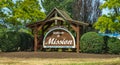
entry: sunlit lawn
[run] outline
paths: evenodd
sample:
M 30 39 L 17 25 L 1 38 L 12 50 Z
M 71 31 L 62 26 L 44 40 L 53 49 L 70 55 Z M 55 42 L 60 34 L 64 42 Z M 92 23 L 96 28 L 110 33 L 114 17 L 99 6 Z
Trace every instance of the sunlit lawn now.
M 102 59 L 88 58 L 82 59 L 84 58 L 72 58 L 74 59 L 70 58 L 66 59 L 67 58 L 63 59 L 55 59 L 45 58 L 47 59 L 43 58 L 45 59 L 39 58 L 7 58 L 4 57 L 0 58 L 0 65 L 120 65 L 120 58 Z

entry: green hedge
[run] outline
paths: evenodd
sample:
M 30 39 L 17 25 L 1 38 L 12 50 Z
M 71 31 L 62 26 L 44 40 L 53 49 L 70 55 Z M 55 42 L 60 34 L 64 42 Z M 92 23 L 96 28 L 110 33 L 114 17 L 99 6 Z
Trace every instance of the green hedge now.
M 120 54 L 120 40 L 116 38 L 111 38 L 108 40 L 108 44 L 109 50 L 108 52 L 114 54 Z
M 82 36 L 80 40 L 80 46 L 81 52 L 90 53 L 102 53 L 103 52 L 102 48 L 103 50 L 103 43 L 104 45 L 103 38 L 103 37 L 98 35 L 96 32 L 88 32 L 83 35 Z
M 9 51 L 7 52 L 12 51 L 16 51 L 18 47 L 19 41 L 20 43 L 20 38 L 16 32 L 4 32 L 2 36 L 0 38 L 1 38 L 0 45 L 1 51 Z
M 26 33 L 22 32 L 14 32 L 11 31 L 7 32 L 1 32 L 2 35 L 0 35 L 0 50 L 4 52 L 17 51 L 25 51 L 29 49 L 31 50 L 33 47 L 33 37 L 30 35 Z
M 33 45 L 34 41 L 32 36 L 29 34 L 22 32 L 20 32 L 19 35 L 21 39 L 19 40 L 21 41 L 19 47 L 20 49 L 18 50 L 23 51 L 33 50 Z

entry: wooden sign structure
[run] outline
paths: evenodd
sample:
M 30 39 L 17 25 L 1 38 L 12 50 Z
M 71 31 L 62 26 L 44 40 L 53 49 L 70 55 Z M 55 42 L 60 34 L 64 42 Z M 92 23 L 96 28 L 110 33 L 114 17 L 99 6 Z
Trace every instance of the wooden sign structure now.
M 67 29 L 60 26 L 59 27 L 55 27 L 49 30 L 46 34 L 43 40 L 43 47 L 46 48 L 75 48 L 75 41 L 74 37 L 71 32 L 67 30 Z
M 74 48 L 78 49 L 76 51 L 78 54 L 80 50 L 80 38 L 81 34 L 80 33 L 82 26 L 88 26 L 89 24 L 75 20 L 73 20 L 68 14 L 67 15 L 65 11 L 57 9 L 58 8 L 54 8 L 47 16 L 45 20 L 37 22 L 30 24 L 27 25 L 27 27 L 31 28 L 33 32 L 34 36 L 34 50 L 35 52 L 39 49 L 37 48 L 41 46 L 39 45 L 43 45 L 44 48 Z M 73 29 L 75 32 L 75 36 L 72 35 L 74 34 L 70 33 L 72 32 L 68 30 Z M 39 34 L 38 34 L 40 30 L 42 31 L 40 36 Z

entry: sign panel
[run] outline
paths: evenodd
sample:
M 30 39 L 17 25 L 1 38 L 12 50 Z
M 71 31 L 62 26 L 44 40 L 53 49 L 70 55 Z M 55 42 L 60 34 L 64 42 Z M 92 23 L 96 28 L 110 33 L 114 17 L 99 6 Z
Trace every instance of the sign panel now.
M 43 40 L 43 47 L 46 48 L 75 48 L 75 40 L 73 36 L 70 32 L 71 31 L 66 30 L 68 29 L 58 27 L 56 28 L 54 28 L 48 31 L 45 36 Z

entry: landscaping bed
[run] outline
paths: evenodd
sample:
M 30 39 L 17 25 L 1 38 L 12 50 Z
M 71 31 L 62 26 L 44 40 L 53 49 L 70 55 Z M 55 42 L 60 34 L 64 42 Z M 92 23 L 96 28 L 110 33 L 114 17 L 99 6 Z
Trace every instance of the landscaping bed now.
M 11 57 L 20 58 L 104 58 L 102 59 L 107 58 L 115 58 L 120 57 L 120 55 L 104 54 L 93 54 L 83 53 L 69 52 L 1 52 L 0 55 L 0 57 L 8 57 L 13 58 Z

